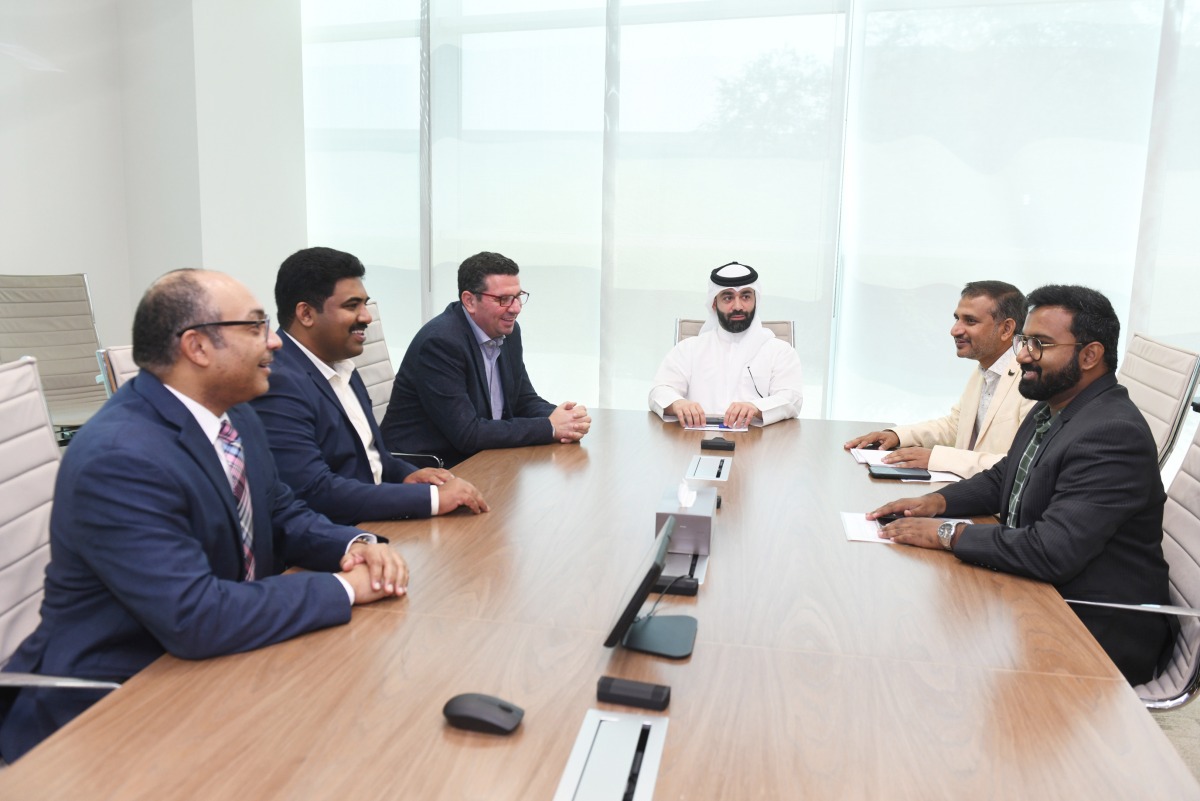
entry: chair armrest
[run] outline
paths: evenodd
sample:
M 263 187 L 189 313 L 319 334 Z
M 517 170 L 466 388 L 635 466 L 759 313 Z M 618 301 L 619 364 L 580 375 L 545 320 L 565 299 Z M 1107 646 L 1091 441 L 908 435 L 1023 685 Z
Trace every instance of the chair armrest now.
M 391 452 L 392 456 L 408 462 L 419 468 L 429 467 L 436 468 L 443 468 L 444 464 L 442 459 L 436 455 L 430 454 L 407 453 L 401 452 Z
M 1200 609 L 1171 605 L 1147 604 L 1127 604 L 1108 602 L 1100 602 L 1065 599 L 1067 603 L 1072 604 L 1102 607 L 1134 611 L 1162 614 L 1168 614 L 1185 617 L 1200 617 Z
M 14 673 L 0 672 L 0 687 L 42 687 L 88 689 L 115 689 L 122 686 L 116 682 L 91 680 L 23 673 Z

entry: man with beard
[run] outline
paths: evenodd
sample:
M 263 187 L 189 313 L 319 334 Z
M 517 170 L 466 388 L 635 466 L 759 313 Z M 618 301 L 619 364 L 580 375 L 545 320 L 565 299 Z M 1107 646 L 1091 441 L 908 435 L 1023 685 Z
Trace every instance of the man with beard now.
M 1075 600 L 1134 604 L 1169 603 L 1168 570 L 1161 547 L 1164 492 L 1158 468 L 1155 443 L 1144 418 L 1115 379 L 1119 322 L 1110 302 L 1097 291 L 1077 286 L 1049 285 L 1032 292 L 1024 334 L 1013 341 L 1021 371 L 1020 393 L 1038 402 L 1017 433 L 1006 457 L 985 472 L 927 495 L 894 501 L 868 514 L 868 519 L 901 514 L 905 516 L 881 529 L 882 536 L 902 544 L 951 550 L 960 560 L 1053 583 L 1063 597 Z M 1172 617 L 1075 604 L 1072 608 L 1131 684 L 1141 684 L 1155 676 L 1169 660 L 1177 624 Z M 966 525 L 927 518 L 997 514 L 999 523 Z
M 362 281 L 366 270 L 356 256 L 329 248 L 315 247 L 299 251 L 284 261 L 278 272 L 275 290 L 282 346 L 276 354 L 268 392 L 251 401 L 268 431 L 271 449 L 283 480 L 312 508 L 339 523 L 354 524 L 368 520 L 429 517 L 465 506 L 477 514 L 489 509 L 476 487 L 441 468 L 420 469 L 391 455 L 385 447 L 364 384 L 351 359 L 363 352 L 366 328 L 372 319 L 367 309 L 368 297 Z
M 459 299 L 424 325 L 412 340 L 398 370 L 382 428 L 386 441 L 393 450 L 437 454 L 450 467 L 482 450 L 579 441 L 590 429 L 591 419 L 585 406 L 569 400 L 556 406 L 537 395 L 524 364 L 521 327 L 516 321 L 530 295 L 521 288 L 518 264 L 499 253 L 481 252 L 462 261 L 457 274 Z
M 1026 299 L 1015 286 L 1001 281 L 979 281 L 966 284 L 961 294 L 950 331 L 959 358 L 976 360 L 980 366 L 972 374 L 960 399 L 947 416 L 919 423 L 871 432 L 846 442 L 845 449 L 871 447 L 892 450 L 883 460 L 886 464 L 950 472 L 967 478 L 997 463 L 1009 447 L 1020 424 L 1035 403 L 1018 392 L 1019 373 L 1011 345 L 1013 336 L 1025 323 Z
M 258 300 L 239 281 L 218 272 L 179 269 L 156 280 L 137 305 L 132 330 L 133 357 L 141 372 L 121 387 L 70 443 L 58 473 L 50 522 L 50 550 L 38 627 L 16 650 L 4 670 L 124 682 L 166 652 L 182 659 L 203 659 L 248 651 L 351 620 L 351 606 L 405 595 L 409 570 L 399 554 L 359 529 L 334 524 L 302 505 L 279 479 L 259 417 L 244 403 L 266 390 L 278 341 Z M 98 700 L 98 691 L 43 686 L 0 693 L 0 754 L 10 763 Z M 289 564 L 305 570 L 279 574 Z
M 763 327 L 755 315 L 762 295 L 757 272 L 751 267 L 732 262 L 711 271 L 707 295 L 708 317 L 698 336 L 681 340 L 668 354 L 658 369 L 649 398 L 649 408 L 664 419 L 677 419 L 681 426 L 703 426 L 708 415 L 721 416 L 727 427 L 743 428 L 750 424 L 763 425 L 798 416 L 803 398 L 801 364 L 795 349 Z

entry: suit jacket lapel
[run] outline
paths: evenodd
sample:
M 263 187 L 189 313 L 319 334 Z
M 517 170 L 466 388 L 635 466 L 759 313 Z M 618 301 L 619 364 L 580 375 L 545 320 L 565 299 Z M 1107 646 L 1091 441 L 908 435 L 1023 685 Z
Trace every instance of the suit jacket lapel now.
M 352 438 L 359 456 L 363 461 L 367 459 L 366 451 L 359 440 L 354 425 L 329 381 L 318 369 L 309 357 L 304 353 L 290 336 L 280 335 L 283 346 L 280 353 L 295 366 L 301 370 L 315 386 L 327 403 L 331 404 L 336 413 L 342 418 L 347 430 L 355 434 Z M 362 397 L 365 393 L 365 387 L 355 370 L 351 380 L 351 387 L 362 404 Z M 373 414 L 368 400 L 365 404 L 365 409 L 368 420 L 372 425 L 372 432 L 377 444 L 382 442 L 382 436 L 374 422 Z M 355 385 L 355 379 L 363 389 L 361 395 Z
M 1019 374 L 1014 367 L 1010 366 L 1007 372 L 1001 376 L 998 381 L 996 390 L 992 398 L 977 436 L 977 441 L 981 440 L 995 418 L 998 409 L 1003 408 L 1006 397 L 1012 392 L 1018 392 L 1017 387 L 1019 380 Z
M 973 431 L 984 384 L 980 371 L 977 366 L 973 371 L 959 409 L 959 418 L 955 446 L 959 449 L 969 449 L 970 442 Z M 982 437 L 982 428 L 976 438 Z M 992 410 L 989 406 L 989 415 Z
M 459 302 L 450 305 L 456 308 L 458 319 L 467 351 L 472 361 L 477 387 L 490 413 L 490 390 L 487 384 L 486 369 L 479 344 L 476 340 L 474 331 L 468 321 L 466 312 Z
M 191 413 L 152 373 L 143 371 L 136 377 L 135 390 L 144 397 L 160 416 L 178 430 L 178 440 L 185 451 L 212 484 L 221 500 L 236 531 L 239 523 L 236 505 L 228 478 L 216 452 L 213 443 L 209 441 Z

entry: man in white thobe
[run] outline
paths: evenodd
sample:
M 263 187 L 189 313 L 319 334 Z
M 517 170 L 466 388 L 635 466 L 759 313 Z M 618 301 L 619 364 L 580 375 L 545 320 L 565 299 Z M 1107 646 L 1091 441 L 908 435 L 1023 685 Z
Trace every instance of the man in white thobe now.
M 763 425 L 798 416 L 803 401 L 801 365 L 795 349 L 763 326 L 755 315 L 762 296 L 758 273 L 751 267 L 732 262 L 711 272 L 707 296 L 708 317 L 698 336 L 680 340 L 660 365 L 649 398 L 649 408 L 665 420 L 677 420 L 683 426 L 703 426 L 707 417 L 721 416 L 726 427 L 743 428 L 749 424 Z

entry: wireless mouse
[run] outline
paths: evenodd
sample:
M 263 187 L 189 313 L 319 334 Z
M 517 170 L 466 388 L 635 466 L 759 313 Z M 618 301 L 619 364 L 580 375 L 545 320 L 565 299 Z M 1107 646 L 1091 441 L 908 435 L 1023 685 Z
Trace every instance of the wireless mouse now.
M 496 697 L 475 693 L 464 693 L 451 698 L 444 706 L 443 713 L 450 725 L 466 730 L 494 734 L 510 734 L 520 723 L 524 714 L 524 709 Z

